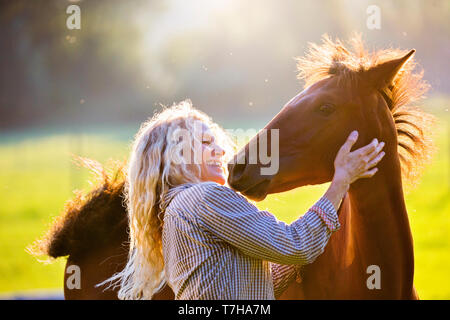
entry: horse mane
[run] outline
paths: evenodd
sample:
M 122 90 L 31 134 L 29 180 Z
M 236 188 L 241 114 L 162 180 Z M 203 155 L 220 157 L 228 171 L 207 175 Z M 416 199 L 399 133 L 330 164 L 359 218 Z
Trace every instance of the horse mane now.
M 407 184 L 412 186 L 417 183 L 424 166 L 430 161 L 435 151 L 433 140 L 433 129 L 437 118 L 412 104 L 424 98 L 429 86 L 423 79 L 423 70 L 415 72 L 417 64 L 411 57 L 403 66 L 394 79 L 392 85 L 381 93 L 385 99 L 391 111 L 397 131 L 398 143 L 398 154 L 400 159 L 403 179 Z M 360 34 L 355 34 L 351 37 L 347 46 L 338 39 L 333 41 L 326 33 L 322 38 L 322 44 L 309 43 L 309 51 L 305 57 L 296 58 L 297 62 L 298 78 L 305 81 L 305 88 L 323 79 L 338 75 L 343 77 L 343 81 L 358 81 L 362 73 L 387 61 L 404 56 L 408 51 L 392 48 L 370 52 L 366 50 Z
M 67 201 L 60 215 L 56 217 L 45 235 L 40 239 L 36 241 L 28 248 L 28 252 L 36 256 L 44 255 L 54 258 L 69 255 L 76 258 L 81 257 L 95 249 L 124 240 L 124 230 L 128 230 L 128 220 L 126 208 L 123 204 L 124 178 L 123 163 L 115 162 L 109 174 L 99 162 L 90 159 L 77 157 L 76 161 L 81 165 L 88 168 L 95 178 L 96 184 L 92 190 L 86 194 L 77 191 L 74 198 Z

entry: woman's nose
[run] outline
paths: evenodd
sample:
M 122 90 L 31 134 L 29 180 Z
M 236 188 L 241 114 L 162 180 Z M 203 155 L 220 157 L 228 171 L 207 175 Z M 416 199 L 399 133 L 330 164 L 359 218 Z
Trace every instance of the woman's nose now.
M 213 151 L 213 156 L 221 156 L 225 155 L 225 150 L 220 147 L 221 146 L 215 145 Z

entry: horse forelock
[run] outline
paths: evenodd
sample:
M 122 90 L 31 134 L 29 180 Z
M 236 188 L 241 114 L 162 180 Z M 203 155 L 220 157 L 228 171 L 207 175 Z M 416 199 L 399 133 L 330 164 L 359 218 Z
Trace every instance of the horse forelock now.
M 416 71 L 417 64 L 411 57 L 402 67 L 395 77 L 391 86 L 380 93 L 385 100 L 392 114 L 397 131 L 399 157 L 401 164 L 403 180 L 409 185 L 413 186 L 417 182 L 424 167 L 432 157 L 436 149 L 433 140 L 433 129 L 437 118 L 419 108 L 411 105 L 424 97 L 429 88 L 428 83 L 423 80 L 423 71 Z M 299 79 L 304 81 L 305 88 L 321 80 L 335 76 L 339 76 L 339 81 L 350 83 L 360 81 L 364 72 L 385 62 L 405 55 L 407 51 L 393 48 L 368 52 L 360 34 L 354 34 L 346 44 L 339 39 L 333 40 L 325 34 L 320 45 L 313 43 L 309 43 L 309 50 L 305 56 L 296 58 Z

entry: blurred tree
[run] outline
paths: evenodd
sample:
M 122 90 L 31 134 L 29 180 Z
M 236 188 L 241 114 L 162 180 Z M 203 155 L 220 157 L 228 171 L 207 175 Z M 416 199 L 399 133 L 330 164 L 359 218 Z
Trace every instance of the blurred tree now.
M 192 97 L 193 103 L 212 115 L 230 119 L 252 117 L 267 120 L 291 97 L 302 88 L 296 80 L 294 56 L 303 55 L 307 42 L 319 42 L 321 34 L 325 33 L 345 39 L 354 31 L 362 32 L 370 48 L 397 47 L 417 49 L 417 59 L 426 71 L 425 76 L 431 83 L 435 92 L 450 93 L 450 83 L 446 81 L 449 70 L 448 56 L 450 49 L 450 2 L 443 0 L 400 0 L 396 1 L 346 0 L 304 1 L 288 0 L 281 2 L 275 0 L 263 2 L 230 0 L 224 1 L 196 0 L 188 3 L 182 0 L 99 0 L 95 1 L 27 0 L 0 0 L 0 129 L 38 125 L 57 124 L 80 126 L 85 123 L 140 121 L 151 113 L 157 103 L 170 103 Z M 68 30 L 66 26 L 66 7 L 73 2 L 81 7 L 81 30 Z M 382 23 L 380 30 L 368 30 L 366 26 L 366 9 L 371 3 L 381 7 Z

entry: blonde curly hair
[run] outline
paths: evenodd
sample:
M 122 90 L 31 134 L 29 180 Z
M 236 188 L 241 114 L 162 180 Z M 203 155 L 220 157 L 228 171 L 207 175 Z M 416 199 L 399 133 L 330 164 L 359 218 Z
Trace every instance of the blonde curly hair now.
M 126 202 L 129 216 L 130 248 L 127 264 L 123 270 L 97 286 L 108 283 L 109 287 L 114 286 L 119 286 L 118 297 L 122 299 L 149 299 L 165 285 L 164 269 L 164 261 L 162 251 L 162 232 L 164 211 L 162 207 L 162 199 L 170 187 L 189 182 L 200 182 L 201 164 L 190 161 L 190 157 L 183 156 L 181 151 L 190 151 L 196 158 L 201 150 L 195 147 L 196 143 L 201 143 L 201 139 L 195 127 L 199 124 L 207 126 L 213 133 L 216 141 L 225 151 L 225 155 L 232 156 L 234 149 L 232 141 L 227 133 L 210 119 L 207 115 L 193 108 L 190 100 L 186 100 L 178 104 L 164 109 L 147 121 L 143 123 L 134 140 L 127 170 L 125 189 Z M 183 130 L 191 133 L 188 141 L 180 138 Z

